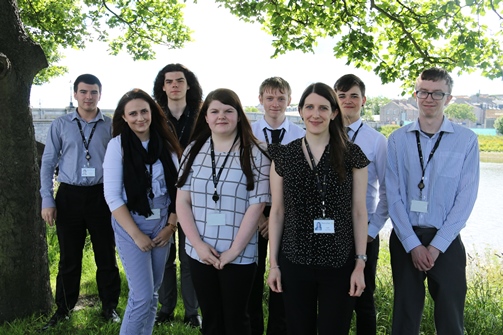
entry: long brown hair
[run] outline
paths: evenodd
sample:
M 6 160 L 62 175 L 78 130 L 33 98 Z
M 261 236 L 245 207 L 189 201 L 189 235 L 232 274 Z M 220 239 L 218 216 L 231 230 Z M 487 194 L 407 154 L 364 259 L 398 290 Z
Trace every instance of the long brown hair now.
M 338 176 L 341 180 L 345 180 L 346 174 L 344 163 L 344 156 L 347 151 L 347 143 L 348 139 L 346 131 L 344 129 L 342 118 L 342 114 L 339 108 L 334 90 L 329 86 L 323 83 L 318 82 L 310 85 L 305 89 L 302 95 L 298 106 L 300 111 L 303 107 L 306 99 L 310 94 L 314 93 L 327 99 L 331 106 L 331 112 L 340 111 L 335 118 L 329 122 L 329 130 L 330 138 L 329 142 L 330 148 L 330 161 L 334 168 Z
M 151 112 L 151 122 L 150 127 L 155 129 L 165 143 L 169 151 L 176 154 L 179 159 L 181 156 L 181 148 L 173 132 L 169 129 L 167 117 L 161 108 L 148 93 L 140 89 L 134 89 L 124 94 L 120 100 L 113 116 L 112 131 L 113 137 L 120 135 L 123 131 L 125 127 L 129 127 L 123 118 L 126 104 L 132 100 L 139 99 L 146 101 L 149 105 Z
M 221 102 L 222 104 L 229 105 L 236 109 L 238 115 L 237 132 L 240 143 L 240 159 L 241 167 L 247 179 L 247 190 L 254 190 L 254 181 L 252 168 L 251 164 L 253 160 L 252 148 L 254 144 L 263 154 L 269 157 L 266 151 L 261 148 L 258 141 L 253 134 L 250 124 L 245 114 L 239 98 L 235 92 L 229 89 L 221 88 L 209 93 L 202 106 L 194 127 L 191 140 L 192 146 L 187 156 L 180 165 L 184 170 L 177 183 L 177 187 L 182 187 L 186 181 L 191 167 L 197 155 L 206 141 L 211 135 L 211 130 L 205 118 L 208 111 L 209 106 L 211 102 L 216 100 Z

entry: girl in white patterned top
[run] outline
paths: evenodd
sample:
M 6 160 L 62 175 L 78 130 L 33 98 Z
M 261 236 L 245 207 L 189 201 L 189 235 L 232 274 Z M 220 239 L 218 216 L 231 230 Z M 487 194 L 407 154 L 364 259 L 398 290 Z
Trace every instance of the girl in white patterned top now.
M 177 194 L 177 212 L 179 221 L 187 237 L 186 249 L 196 292 L 200 305 L 203 318 L 203 334 L 250 334 L 251 330 L 247 312 L 247 304 L 253 281 L 257 259 L 257 222 L 266 203 L 270 202 L 269 179 L 270 160 L 265 150 L 254 136 L 239 99 L 233 91 L 226 89 L 217 89 L 208 95 L 199 114 L 192 136 L 192 142 L 186 149 L 183 156 L 178 184 L 179 190 Z

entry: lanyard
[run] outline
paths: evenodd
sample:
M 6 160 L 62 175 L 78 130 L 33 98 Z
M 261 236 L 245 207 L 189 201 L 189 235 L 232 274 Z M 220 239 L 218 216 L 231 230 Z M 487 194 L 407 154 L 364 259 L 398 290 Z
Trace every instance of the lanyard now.
M 326 177 L 328 173 L 328 165 L 325 161 L 323 172 L 323 182 L 321 182 L 319 172 L 315 163 L 314 158 L 306 138 L 304 136 L 304 142 L 315 174 L 317 183 L 317 189 L 321 197 L 322 211 L 323 218 L 325 218 L 325 202 L 327 185 L 326 184 Z M 329 145 L 327 145 L 324 152 L 320 158 L 320 162 L 324 156 L 328 155 L 329 149 Z
M 363 121 L 353 135 L 351 139 L 351 143 L 352 142 L 354 143 L 356 138 L 358 134 L 358 133 L 362 127 L 363 125 Z M 351 129 L 350 127 L 347 128 Z
M 211 199 L 215 202 L 215 206 L 216 204 L 220 198 L 217 192 L 217 186 L 225 165 L 237 140 L 239 135 L 237 133 L 236 136 L 232 145 L 229 151 L 226 156 L 222 165 L 219 170 L 218 174 L 216 174 L 216 164 L 215 159 L 214 146 L 212 138 L 210 137 L 211 158 L 212 164 L 212 173 L 214 188 L 214 193 Z
M 185 121 L 182 128 L 180 132 L 180 134 L 178 134 L 178 137 L 179 143 L 182 138 L 186 127 L 188 122 L 189 122 L 189 118 L 191 117 L 191 112 L 189 109 L 187 115 L 185 115 Z
M 271 131 L 271 135 L 274 130 L 268 128 L 264 128 L 263 131 L 265 138 L 267 144 L 269 144 L 273 143 L 271 138 L 271 142 L 269 142 L 269 138 L 267 132 L 267 130 Z M 281 128 L 279 137 L 278 138 L 278 142 L 276 143 L 281 143 L 285 135 L 286 131 L 284 128 Z
M 89 153 L 89 145 L 93 136 L 95 130 L 98 122 L 95 122 L 90 134 L 89 139 L 90 140 L 86 141 L 81 124 L 79 119 L 76 119 L 77 121 L 78 126 L 86 152 L 86 158 L 89 164 L 91 157 Z
M 439 136 L 432 149 L 427 160 L 426 165 L 424 165 L 423 155 L 422 152 L 420 140 L 420 136 L 419 131 L 416 131 L 416 136 L 418 153 L 422 171 L 422 175 L 421 180 L 418 184 L 418 187 L 421 193 L 425 186 L 424 183 L 424 177 L 426 168 L 428 165 L 434 154 L 440 143 L 441 139 L 443 135 L 443 132 L 440 132 Z
M 148 195 L 151 200 L 153 200 L 154 197 L 152 184 L 153 182 L 153 166 L 151 163 L 149 166 L 149 171 L 147 170 L 145 170 L 145 174 L 146 172 L 148 182 L 150 185 L 147 189 Z

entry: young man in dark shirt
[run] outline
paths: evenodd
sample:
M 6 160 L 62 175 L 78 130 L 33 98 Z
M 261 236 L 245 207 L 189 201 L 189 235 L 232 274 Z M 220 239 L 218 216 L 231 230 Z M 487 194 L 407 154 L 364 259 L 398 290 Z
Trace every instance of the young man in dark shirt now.
M 189 144 L 191 133 L 202 102 L 202 90 L 195 74 L 181 64 L 176 63 L 167 65 L 159 71 L 155 80 L 153 92 L 154 97 L 165 112 L 178 139 L 183 150 Z M 201 325 L 201 318 L 198 313 L 199 306 L 192 282 L 187 255 L 185 251 L 185 235 L 180 228 L 178 239 L 178 247 L 181 272 L 181 290 L 185 311 L 184 322 L 198 329 Z M 174 321 L 174 311 L 177 301 L 176 260 L 176 244 L 173 243 L 166 265 L 163 282 L 159 291 L 159 300 L 161 307 L 155 320 L 159 323 Z

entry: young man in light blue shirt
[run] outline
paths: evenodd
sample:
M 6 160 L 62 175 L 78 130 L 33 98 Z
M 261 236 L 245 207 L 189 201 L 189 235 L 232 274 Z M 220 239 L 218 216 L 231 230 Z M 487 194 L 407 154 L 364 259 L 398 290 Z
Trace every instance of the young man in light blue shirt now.
M 390 249 L 394 288 L 394 300 L 392 334 L 419 334 L 421 318 L 423 313 L 425 294 L 424 279 L 428 279 L 428 289 L 435 303 L 435 325 L 437 335 L 464 335 L 464 308 L 466 293 L 466 254 L 460 235 L 471 213 L 477 196 L 479 181 L 479 152 L 477 136 L 471 130 L 450 121 L 444 116 L 444 110 L 452 98 L 453 79 L 445 70 L 440 68 L 431 68 L 422 72 L 416 81 L 415 96 L 420 114 L 416 121 L 395 131 L 388 139 L 388 163 L 386 175 L 387 198 L 393 229 L 390 239 Z
M 69 317 L 79 297 L 80 281 L 82 266 L 82 255 L 87 233 L 90 235 L 97 267 L 96 278 L 99 295 L 102 305 L 102 314 L 105 319 L 114 322 L 121 322 L 116 310 L 120 293 L 120 277 L 115 255 L 115 241 L 111 223 L 111 213 L 105 201 L 103 189 L 103 170 L 102 166 L 106 149 L 112 135 L 110 118 L 102 114 L 97 105 L 101 97 L 102 85 L 98 78 L 90 74 L 83 74 L 76 79 L 74 85 L 74 97 L 78 103 L 78 107 L 73 113 L 62 116 L 53 121 L 49 130 L 43 155 L 40 174 L 42 206 L 41 215 L 45 222 L 51 226 L 55 224 L 60 248 L 60 258 L 56 283 L 56 312 L 41 330 L 46 330 Z M 58 174 L 59 188 L 55 199 L 53 193 L 53 177 L 56 166 L 59 170 Z

